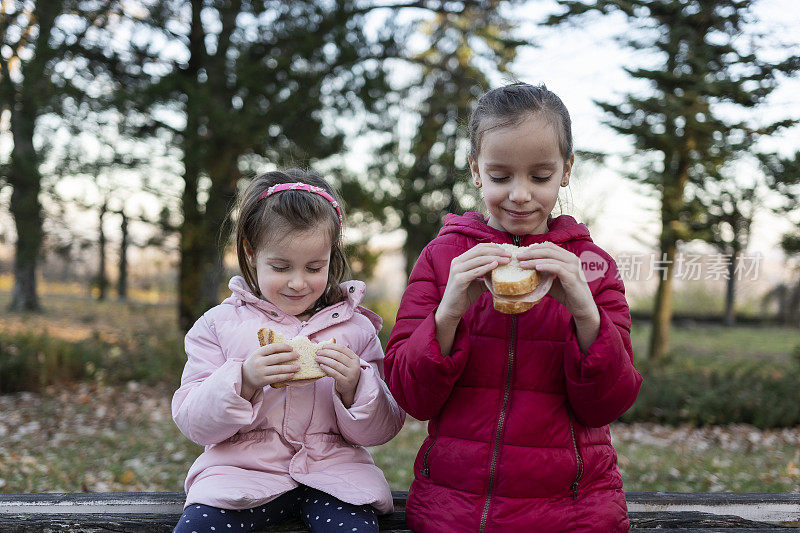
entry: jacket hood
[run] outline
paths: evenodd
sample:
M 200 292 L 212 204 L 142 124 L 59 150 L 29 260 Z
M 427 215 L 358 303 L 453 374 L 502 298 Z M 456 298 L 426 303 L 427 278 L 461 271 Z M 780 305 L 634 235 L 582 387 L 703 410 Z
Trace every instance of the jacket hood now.
M 513 234 L 498 230 L 488 225 L 483 215 L 476 212 L 469 212 L 463 215 L 448 214 L 438 236 L 454 233 L 470 237 L 480 242 L 513 242 Z M 530 244 L 548 241 L 557 244 L 562 244 L 579 240 L 591 240 L 588 228 L 583 224 L 578 222 L 572 217 L 568 215 L 562 215 L 548 220 L 548 231 L 538 235 L 523 235 L 521 245 L 526 246 Z
M 346 312 L 339 315 L 342 320 L 348 318 L 355 312 L 362 314 L 371 321 L 376 330 L 380 330 L 382 325 L 382 319 L 372 311 L 360 305 L 366 294 L 366 283 L 356 280 L 343 281 L 339 286 L 344 298 L 341 302 L 335 304 L 326 309 L 338 308 Z M 253 294 L 242 276 L 234 276 L 229 282 L 228 287 L 233 293 L 221 303 L 237 306 L 248 304 L 267 312 L 278 322 L 297 319 L 285 313 L 276 305 Z M 309 321 L 321 313 L 318 311 Z

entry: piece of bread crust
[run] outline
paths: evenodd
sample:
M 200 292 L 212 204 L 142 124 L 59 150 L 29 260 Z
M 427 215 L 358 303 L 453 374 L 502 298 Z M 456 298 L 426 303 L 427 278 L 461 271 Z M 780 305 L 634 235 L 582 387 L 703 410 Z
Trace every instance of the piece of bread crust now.
M 525 249 L 525 247 L 518 247 L 512 244 L 504 243 L 499 245 L 508 251 L 512 254 L 511 261 L 505 265 L 499 266 L 492 271 L 492 290 L 495 295 L 520 295 L 530 293 L 540 283 L 540 277 L 537 271 L 521 268 L 517 256 L 518 252 Z
M 325 345 L 336 341 L 334 339 L 317 343 L 312 342 L 306 336 L 298 336 L 291 339 L 287 339 L 279 332 L 274 331 L 269 328 L 261 328 L 258 332 L 259 342 L 261 346 L 274 343 L 285 343 L 290 345 L 299 354 L 299 358 L 292 363 L 300 365 L 300 369 L 289 381 L 272 384 L 272 388 L 280 388 L 290 385 L 301 385 L 310 383 L 326 376 L 319 366 L 315 359 L 316 352 Z
M 493 306 L 496 311 L 506 314 L 518 314 L 526 311 L 530 309 L 542 299 L 536 301 L 514 300 L 506 299 L 501 296 L 495 296 L 493 299 Z

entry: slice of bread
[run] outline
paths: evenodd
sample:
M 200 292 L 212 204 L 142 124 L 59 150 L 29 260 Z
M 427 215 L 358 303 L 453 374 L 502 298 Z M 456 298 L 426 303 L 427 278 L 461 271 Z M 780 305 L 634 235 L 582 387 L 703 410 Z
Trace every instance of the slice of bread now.
M 499 312 L 506 314 L 518 314 L 526 311 L 533 307 L 534 303 L 532 302 L 525 302 L 504 300 L 500 297 L 493 298 L 493 308 Z
M 543 298 L 533 299 L 532 293 L 518 296 L 503 296 L 497 295 L 493 296 L 493 306 L 495 310 L 505 314 L 518 314 L 526 311 L 530 309 L 539 302 Z
M 504 265 L 500 265 L 492 271 L 492 290 L 495 295 L 519 295 L 531 292 L 539 284 L 539 275 L 537 271 L 529 269 L 522 269 L 516 255 L 526 248 L 507 243 L 498 244 L 511 253 L 512 257 L 510 262 Z
M 284 343 L 288 344 L 299 354 L 299 358 L 291 363 L 300 365 L 300 370 L 288 381 L 280 383 L 272 384 L 272 387 L 279 388 L 289 385 L 297 385 L 309 383 L 326 376 L 315 359 L 316 352 L 325 345 L 336 341 L 334 339 L 317 343 L 312 342 L 306 336 L 298 336 L 291 339 L 287 339 L 279 332 L 267 328 L 263 328 L 258 331 L 259 342 L 261 346 L 274 343 Z

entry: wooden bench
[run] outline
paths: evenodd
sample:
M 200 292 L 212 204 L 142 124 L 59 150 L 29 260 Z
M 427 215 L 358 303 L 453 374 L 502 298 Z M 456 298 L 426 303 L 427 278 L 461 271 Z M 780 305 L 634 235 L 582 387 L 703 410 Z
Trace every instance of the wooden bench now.
M 164 493 L 68 493 L 0 494 L 0 533 L 52 532 L 170 532 L 182 512 L 184 494 L 180 492 Z M 800 526 L 800 494 L 684 493 L 627 493 L 632 532 L 656 529 L 668 529 L 672 531 L 715 532 L 786 532 Z M 395 513 L 380 517 L 380 531 L 408 532 L 404 517 L 406 492 L 394 492 Z M 299 520 L 268 529 L 271 532 L 305 531 Z

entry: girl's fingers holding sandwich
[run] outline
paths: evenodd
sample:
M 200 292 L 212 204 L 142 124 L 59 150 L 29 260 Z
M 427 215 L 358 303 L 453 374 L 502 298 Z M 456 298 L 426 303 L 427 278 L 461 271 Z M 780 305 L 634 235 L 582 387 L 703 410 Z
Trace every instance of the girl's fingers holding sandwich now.
M 511 253 L 496 244 L 488 243 L 481 243 L 468 250 L 453 260 L 455 262 L 464 263 L 478 259 L 483 262 L 495 260 L 498 264 L 505 264 L 511 260 Z
M 268 376 L 284 375 L 285 374 L 289 375 L 290 377 L 300 370 L 299 365 L 270 365 L 265 370 L 265 375 Z
M 330 343 L 324 345 L 317 353 L 323 352 L 338 353 L 342 354 L 347 357 L 357 359 L 358 357 L 347 345 L 341 344 Z
M 317 352 L 317 357 L 315 358 L 323 372 L 334 379 L 334 386 L 341 399 L 343 404 L 348 408 L 352 405 L 356 389 L 359 383 L 361 371 L 358 356 L 351 357 L 345 353 L 331 350 L 327 351 L 324 349 Z
M 286 343 L 272 343 L 260 347 L 255 350 L 254 354 L 266 356 L 273 354 L 282 353 L 287 353 L 292 351 L 292 347 Z
M 360 362 L 357 356 L 353 352 L 347 353 L 342 351 L 323 349 L 317 352 L 315 359 L 321 366 L 326 366 L 347 376 L 351 376 L 356 373 L 360 372 Z
M 273 384 L 283 383 L 291 380 L 295 374 L 293 371 L 292 373 L 276 374 L 268 376 L 265 380 L 264 386 L 275 385 Z
M 279 352 L 268 355 L 264 357 L 265 364 L 270 365 L 274 365 L 284 363 L 295 360 L 299 358 L 299 354 L 291 349 L 286 352 Z
M 541 259 L 554 259 L 568 262 L 577 260 L 577 257 L 571 252 L 552 243 L 547 242 L 542 244 L 526 248 L 520 251 L 517 256 L 521 266 L 530 268 L 530 261 Z

